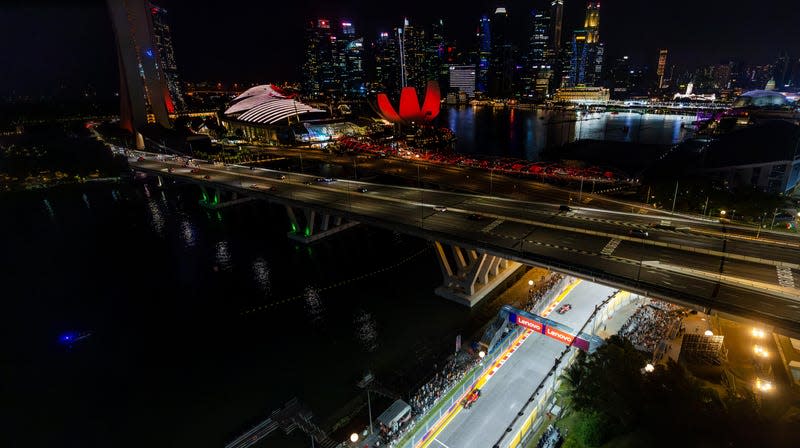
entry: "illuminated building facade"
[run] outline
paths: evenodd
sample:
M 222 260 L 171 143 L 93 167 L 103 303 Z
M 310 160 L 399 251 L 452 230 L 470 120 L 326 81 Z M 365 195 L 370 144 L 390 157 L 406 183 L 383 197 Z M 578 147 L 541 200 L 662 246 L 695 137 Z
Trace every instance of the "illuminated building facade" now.
M 491 39 L 491 23 L 490 18 L 484 15 L 481 19 L 478 26 L 477 37 L 479 50 L 478 53 L 477 70 L 476 87 L 477 91 L 488 92 L 488 76 L 491 57 L 492 40 Z
M 550 37 L 552 49 L 557 53 L 561 48 L 563 31 L 562 33 L 563 17 L 563 0 L 552 0 L 551 4 L 550 19 L 551 17 L 550 32 Z
M 171 33 L 167 12 L 164 8 L 151 4 L 150 8 L 153 26 L 153 35 L 163 72 L 165 76 L 169 92 L 176 112 L 185 111 L 185 103 L 183 95 L 183 89 L 181 85 L 176 65 Z
M 570 86 L 585 85 L 593 86 L 600 83 L 604 58 L 604 46 L 600 39 L 599 33 L 600 15 L 600 2 L 589 1 L 587 8 L 583 30 L 574 30 L 571 48 L 572 52 L 570 61 L 569 82 Z
M 352 22 L 345 20 L 337 22 L 322 18 L 307 22 L 306 33 L 305 62 L 303 68 L 303 83 L 304 93 L 314 99 L 340 99 L 346 97 L 362 96 L 366 93 L 365 88 L 363 60 L 364 56 L 363 39 L 358 36 Z
M 529 40 L 529 50 L 527 64 L 527 69 L 530 73 L 530 85 L 525 86 L 528 95 L 540 99 L 547 97 L 549 90 L 550 79 L 553 73 L 552 65 L 554 53 L 550 49 L 550 24 L 551 18 L 546 10 L 533 10 L 531 14 L 531 30 Z
M 174 54 L 171 47 L 171 39 L 166 39 L 170 29 L 164 27 L 162 11 L 146 0 L 108 0 L 108 4 L 118 50 L 118 59 L 120 78 L 120 125 L 130 131 L 135 131 L 148 123 L 157 123 L 165 127 L 170 127 L 169 114 L 176 112 L 176 105 L 170 92 L 169 81 L 164 69 L 166 63 L 161 59 L 170 57 L 166 64 L 174 69 Z M 177 73 L 172 71 L 174 83 L 177 87 Z M 163 45 L 169 44 L 169 51 L 158 46 L 159 42 Z M 155 26 L 158 22 L 160 35 L 157 39 Z
M 373 44 L 373 50 L 372 54 L 374 61 L 374 85 L 372 89 L 373 93 L 382 92 L 386 92 L 394 96 L 399 93 L 401 85 L 399 60 L 400 58 L 398 40 L 395 34 L 391 34 L 387 32 L 381 32 L 378 38 Z
M 661 89 L 668 87 L 665 82 L 665 76 L 668 51 L 668 49 L 662 49 L 659 51 L 659 55 L 656 74 L 658 78 L 658 88 Z

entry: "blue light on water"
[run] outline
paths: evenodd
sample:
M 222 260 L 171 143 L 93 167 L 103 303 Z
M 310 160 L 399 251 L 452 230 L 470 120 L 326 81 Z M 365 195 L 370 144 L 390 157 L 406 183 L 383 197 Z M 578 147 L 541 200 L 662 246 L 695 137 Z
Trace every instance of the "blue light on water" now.
M 59 338 L 59 341 L 63 344 L 69 344 L 74 341 L 76 336 L 74 332 L 63 333 Z
M 152 58 L 154 54 L 152 49 L 148 48 L 145 52 L 145 53 L 147 56 Z

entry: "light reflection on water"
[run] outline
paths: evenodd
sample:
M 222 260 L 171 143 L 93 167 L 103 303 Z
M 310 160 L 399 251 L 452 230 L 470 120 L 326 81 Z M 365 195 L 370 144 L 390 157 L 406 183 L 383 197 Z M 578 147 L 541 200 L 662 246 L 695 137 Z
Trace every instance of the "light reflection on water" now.
M 534 161 L 540 159 L 541 151 L 548 147 L 556 147 L 578 140 L 599 140 L 669 145 L 677 143 L 691 136 L 692 132 L 686 126 L 698 118 L 693 115 L 638 114 L 634 112 L 608 113 L 593 113 L 570 111 L 499 109 L 488 107 L 449 107 L 443 113 L 444 122 L 457 136 L 455 150 L 460 153 L 523 158 Z
M 354 329 L 356 337 L 364 351 L 369 352 L 374 352 L 378 346 L 378 334 L 376 322 L 371 313 L 361 310 L 357 310 L 354 319 Z
M 226 271 L 230 271 L 232 267 L 232 260 L 231 256 L 229 252 L 228 241 L 221 241 L 216 244 L 216 254 L 215 258 L 217 266 Z
M 196 230 L 194 225 L 186 216 L 181 220 L 180 227 L 181 231 L 181 235 L 183 242 L 186 247 L 194 247 L 196 244 Z
M 325 310 L 318 289 L 309 285 L 304 289 L 304 295 L 306 311 L 308 312 L 310 321 L 315 323 L 322 322 L 323 320 Z
M 269 266 L 265 260 L 261 257 L 258 257 L 253 263 L 252 267 L 254 278 L 260 289 L 264 294 L 264 296 L 269 296 L 271 292 L 271 271 Z

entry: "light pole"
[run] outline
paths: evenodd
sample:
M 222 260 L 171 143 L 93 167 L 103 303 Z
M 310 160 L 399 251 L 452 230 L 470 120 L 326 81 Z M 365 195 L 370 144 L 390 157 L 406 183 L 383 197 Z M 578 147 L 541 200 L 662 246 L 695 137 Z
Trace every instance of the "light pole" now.
M 493 174 L 494 168 L 490 169 L 490 196 L 493 195 Z
M 423 188 L 422 190 L 421 185 L 420 166 L 418 161 L 416 165 L 417 165 L 418 183 L 418 188 L 420 192 L 420 225 L 421 229 L 424 229 L 424 207 Z
M 584 180 L 583 176 L 581 176 L 580 181 L 580 186 L 579 197 L 578 202 L 580 203 L 582 198 L 582 194 L 583 182 Z

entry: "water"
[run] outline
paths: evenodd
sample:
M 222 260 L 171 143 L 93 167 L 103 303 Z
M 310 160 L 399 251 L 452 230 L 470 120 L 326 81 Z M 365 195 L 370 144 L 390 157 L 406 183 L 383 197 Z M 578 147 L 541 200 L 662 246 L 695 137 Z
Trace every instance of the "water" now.
M 540 154 L 546 147 L 559 146 L 577 140 L 586 139 L 668 145 L 677 143 L 690 136 L 692 131 L 682 126 L 690 124 L 696 120 L 696 116 L 626 113 L 579 113 L 575 111 L 529 110 L 470 106 L 466 107 L 450 107 L 442 111 L 443 124 L 455 132 L 457 138 L 455 150 L 460 153 L 522 158 L 533 161 L 540 160 Z
M 289 226 L 283 209 L 255 202 L 212 213 L 198 206 L 199 192 L 188 186 L 159 189 L 139 184 L 84 186 L 4 197 L 0 232 L 4 237 L 0 260 L 3 294 L 0 382 L 2 391 L 0 446 L 79 446 L 83 447 L 172 446 L 220 447 L 295 395 L 308 404 L 323 425 L 342 405 L 362 396 L 355 384 L 368 368 L 380 381 L 404 395 L 452 348 L 457 334 L 468 336 L 484 321 L 473 311 L 435 296 L 432 291 L 442 280 L 433 253 L 424 241 L 361 225 L 311 247 L 292 242 L 285 236 Z M 308 439 L 299 435 L 287 438 L 278 432 L 267 446 L 308 446 Z M 92 333 L 70 347 L 61 344 L 58 337 L 68 331 Z M 398 268 L 356 281 L 350 281 L 411 256 L 415 257 Z M 382 411 L 373 401 L 373 413 Z

